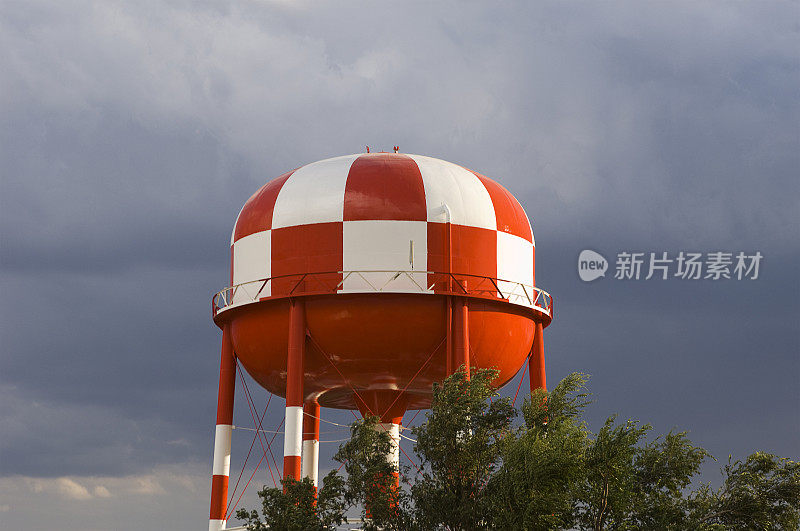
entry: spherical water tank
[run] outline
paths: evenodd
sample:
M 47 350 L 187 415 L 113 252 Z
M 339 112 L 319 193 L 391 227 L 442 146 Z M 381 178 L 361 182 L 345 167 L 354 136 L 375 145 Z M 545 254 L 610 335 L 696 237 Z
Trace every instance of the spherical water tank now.
M 551 296 L 535 287 L 535 242 L 529 219 L 517 200 L 497 182 L 453 163 L 425 156 L 390 153 L 345 155 L 308 164 L 268 182 L 246 202 L 237 219 L 231 237 L 231 285 L 213 298 L 214 320 L 219 325 L 229 324 L 235 354 L 251 376 L 268 391 L 285 397 L 289 318 L 292 301 L 303 300 L 307 330 L 303 371 L 303 400 L 315 400 L 323 407 L 356 409 L 360 401 L 391 402 L 402 411 L 429 406 L 432 386 L 458 365 L 452 353 L 460 338 L 453 339 L 454 308 L 467 312 L 461 340 L 469 366 L 498 368 L 497 386 L 505 384 L 519 370 L 530 352 L 537 322 L 547 327 L 552 317 Z

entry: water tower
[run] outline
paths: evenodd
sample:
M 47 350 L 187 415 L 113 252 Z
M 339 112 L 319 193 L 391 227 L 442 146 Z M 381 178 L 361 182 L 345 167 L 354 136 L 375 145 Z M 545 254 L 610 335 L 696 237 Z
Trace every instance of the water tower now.
M 317 478 L 320 407 L 351 409 L 379 416 L 396 443 L 391 459 L 398 461 L 399 427 L 405 411 L 429 407 L 433 385 L 460 366 L 499 369 L 496 386 L 505 385 L 528 359 L 532 389 L 545 386 L 542 331 L 552 320 L 552 298 L 535 286 L 535 244 L 530 223 L 520 204 L 505 188 L 483 175 L 437 158 L 396 153 L 351 154 L 308 164 L 268 182 L 245 203 L 235 223 L 231 239 L 231 286 L 213 296 L 213 319 L 223 331 L 209 529 L 225 528 L 236 358 L 256 382 L 274 394 L 285 397 L 284 476 Z

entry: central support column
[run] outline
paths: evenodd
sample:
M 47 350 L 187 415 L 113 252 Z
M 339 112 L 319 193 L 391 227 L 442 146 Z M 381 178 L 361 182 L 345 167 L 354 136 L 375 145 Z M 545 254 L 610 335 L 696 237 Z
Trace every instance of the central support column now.
M 287 361 L 286 405 L 285 420 L 284 453 L 284 479 L 291 477 L 297 480 L 301 480 L 301 463 L 303 420 L 303 411 L 304 393 L 303 389 L 304 369 L 304 361 L 306 334 L 305 309 L 304 300 L 301 298 L 292 300 L 290 312 Z
M 309 478 L 313 481 L 314 487 L 318 486 L 319 439 L 320 421 L 320 406 L 316 400 L 310 400 L 305 403 L 304 409 L 303 428 L 302 459 L 302 476 Z
M 390 422 L 382 422 L 376 426 L 376 430 L 384 431 L 388 433 L 391 439 L 391 449 L 386 458 L 388 462 L 392 465 L 397 472 L 395 472 L 396 478 L 396 486 L 399 486 L 399 473 L 400 451 L 400 427 L 402 420 L 402 416 L 386 419 Z
M 465 297 L 454 297 L 453 320 L 453 332 L 454 336 L 453 340 L 454 352 L 454 372 L 459 366 L 464 365 L 467 377 L 469 378 L 470 374 L 469 330 L 469 316 L 468 299 Z
M 541 322 L 537 322 L 535 332 L 533 344 L 531 353 L 529 357 L 529 373 L 530 389 L 531 393 L 540 388 L 546 391 L 546 379 L 543 334 L 543 327 Z
M 395 476 L 395 485 L 399 486 L 400 431 L 400 425 L 408 404 L 408 398 L 400 390 L 382 390 L 364 391 L 355 397 L 356 405 L 363 416 L 378 416 L 380 422 L 376 425 L 376 429 L 387 432 L 390 436 L 392 445 L 386 456 L 387 461 L 397 469 Z
M 209 525 L 209 531 L 218 531 L 226 528 L 226 519 L 230 462 L 235 379 L 236 372 L 233 347 L 230 335 L 230 324 L 224 324 L 223 331 L 221 353 L 216 427 L 212 473 L 212 482 Z

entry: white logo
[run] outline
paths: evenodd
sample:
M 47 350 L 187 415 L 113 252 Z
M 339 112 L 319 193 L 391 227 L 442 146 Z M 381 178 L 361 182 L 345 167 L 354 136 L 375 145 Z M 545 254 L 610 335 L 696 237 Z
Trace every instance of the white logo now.
M 601 277 L 605 277 L 605 273 L 608 268 L 608 262 L 603 256 L 596 252 L 591 250 L 582 250 L 578 258 L 578 274 L 582 281 L 589 282 Z

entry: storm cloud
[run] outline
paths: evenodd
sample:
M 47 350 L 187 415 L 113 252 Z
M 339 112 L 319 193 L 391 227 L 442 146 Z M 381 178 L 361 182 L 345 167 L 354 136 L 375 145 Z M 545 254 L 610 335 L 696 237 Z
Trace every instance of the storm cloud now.
M 800 42 L 798 6 L 792 2 L 643 4 L 638 2 L 481 4 L 448 2 L 376 7 L 372 3 L 178 2 L 7 2 L 0 4 L 0 288 L 2 296 L 0 395 L 3 429 L 0 433 L 0 520 L 16 529 L 63 528 L 140 529 L 174 518 L 178 529 L 206 525 L 220 336 L 210 319 L 210 295 L 227 284 L 229 234 L 240 205 L 264 182 L 300 165 L 328 157 L 399 145 L 402 151 L 444 158 L 493 177 L 515 193 L 531 217 L 537 244 L 537 282 L 556 297 L 556 318 L 545 336 L 549 382 L 573 371 L 588 372 L 597 401 L 589 417 L 596 425 L 610 412 L 653 422 L 657 432 L 679 427 L 718 457 L 761 449 L 796 458 L 800 440 L 800 281 L 798 275 L 800 216 Z M 575 271 L 580 250 L 594 249 L 613 261 L 619 252 L 762 252 L 759 280 L 696 281 L 603 279 L 583 284 Z M 242 394 L 237 396 L 236 424 L 251 424 Z M 248 434 L 237 438 L 233 470 L 247 452 Z M 282 400 L 265 421 L 272 427 L 281 414 Z M 122 501 L 135 498 L 139 514 Z

